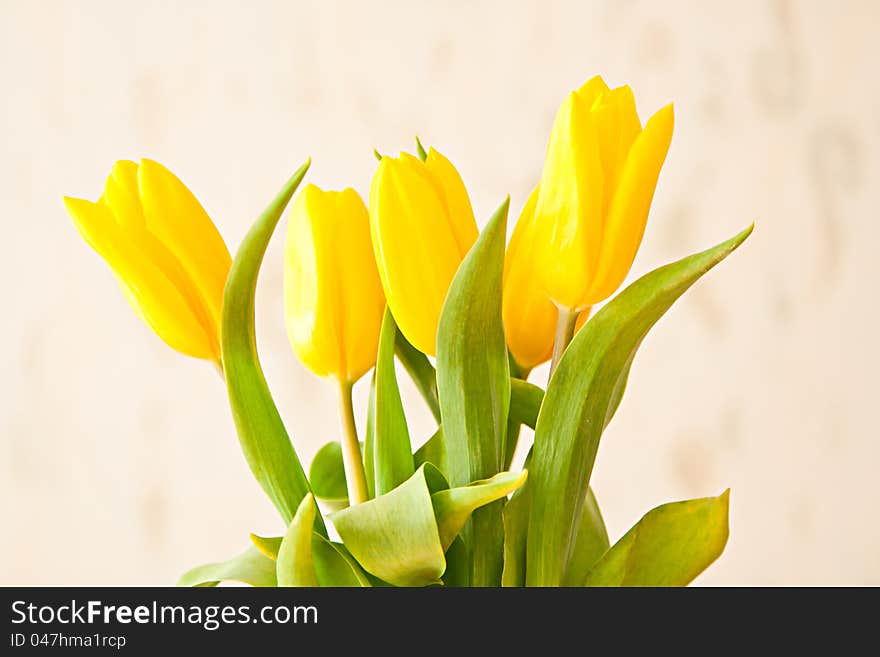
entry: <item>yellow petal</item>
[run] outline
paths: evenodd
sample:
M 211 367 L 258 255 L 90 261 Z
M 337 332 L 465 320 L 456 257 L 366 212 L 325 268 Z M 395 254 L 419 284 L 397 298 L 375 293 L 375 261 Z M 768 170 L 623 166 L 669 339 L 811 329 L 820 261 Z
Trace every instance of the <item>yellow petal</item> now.
M 599 143 L 605 182 L 603 193 L 603 216 L 607 218 L 607 214 L 625 162 L 630 148 L 641 131 L 641 126 L 638 116 L 632 91 L 629 86 L 623 86 L 603 93 L 596 101 L 592 110 L 596 118 Z
M 674 123 L 674 112 L 671 103 L 657 112 L 650 120 L 631 148 L 622 172 L 608 216 L 599 265 L 594 279 L 585 300 L 588 304 L 598 303 L 613 294 L 627 275 L 640 245 L 657 181 L 671 141 Z
M 478 237 L 478 231 L 471 203 L 465 186 L 459 173 L 448 159 L 433 148 L 430 148 L 425 163 L 426 167 L 440 182 L 445 196 L 451 227 L 463 259 Z
M 123 160 L 116 163 L 106 181 L 102 201 L 108 205 L 118 223 L 125 228 L 140 231 L 146 230 L 146 223 L 141 203 L 138 182 L 138 165 L 130 161 Z
M 507 343 L 516 362 L 524 369 L 531 369 L 551 358 L 557 319 L 557 309 L 539 282 L 533 255 L 534 246 L 534 220 L 539 188 L 535 188 L 529 197 L 516 224 L 505 255 L 502 314 Z
M 591 107 L 599 97 L 608 91 L 608 87 L 600 75 L 596 75 L 588 80 L 578 89 L 574 92 L 586 106 Z
M 440 314 L 448 289 L 462 258 L 456 237 L 451 227 L 444 199 L 439 196 L 436 186 L 429 181 L 424 164 L 412 158 L 395 159 L 383 157 L 372 179 L 369 212 L 373 246 L 380 277 L 388 304 L 402 333 L 412 344 L 425 353 L 435 355 L 436 332 Z
M 367 209 L 357 193 L 350 188 L 341 192 L 323 191 L 309 184 L 296 198 L 292 207 L 285 253 L 284 287 L 286 316 L 290 340 L 296 354 L 309 369 L 321 376 L 330 375 L 353 383 L 374 365 L 385 302 L 373 255 Z
M 193 313 L 188 301 L 174 284 L 156 264 L 145 255 L 138 244 L 123 230 L 106 204 L 65 197 L 64 201 L 70 215 L 85 241 L 97 251 L 113 270 L 127 298 L 139 316 L 171 347 L 193 357 L 209 359 L 216 357 L 211 348 L 211 341 L 199 319 Z
M 159 163 L 144 158 L 138 168 L 138 177 L 140 197 L 148 230 L 173 254 L 197 288 L 214 326 L 219 327 L 223 293 L 231 262 L 229 251 L 215 226 L 197 199 L 175 175 Z
M 602 227 L 603 173 L 594 118 L 586 101 L 590 97 L 581 91 L 570 93 L 559 110 L 551 133 L 537 201 L 535 239 L 538 271 L 546 290 L 558 305 L 569 308 L 578 308 L 587 290 L 598 260 Z

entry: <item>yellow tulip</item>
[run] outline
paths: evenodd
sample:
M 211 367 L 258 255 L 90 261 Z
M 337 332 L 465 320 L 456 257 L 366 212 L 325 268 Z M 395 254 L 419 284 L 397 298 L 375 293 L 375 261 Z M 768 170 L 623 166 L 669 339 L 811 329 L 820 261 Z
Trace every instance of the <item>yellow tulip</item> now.
M 539 281 L 534 255 L 535 249 L 535 209 L 539 192 L 539 186 L 530 194 L 516 224 L 505 254 L 502 315 L 508 347 L 524 374 L 551 358 L 557 328 L 558 310 Z M 578 314 L 575 327 L 575 333 L 581 329 L 590 315 L 590 309 L 586 308 Z
M 106 182 L 103 194 L 97 202 L 67 197 L 63 198 L 67 209 L 83 238 L 110 266 L 133 309 L 169 346 L 187 355 L 220 362 L 220 317 L 224 287 L 231 264 L 230 254 L 220 234 L 197 199 L 176 176 L 163 166 L 144 158 L 139 164 L 129 161 L 116 162 Z
M 658 177 L 672 137 L 674 118 L 672 104 L 660 109 L 642 129 L 629 86 L 609 89 L 598 75 L 568 96 L 559 110 L 551 133 L 535 211 L 536 260 L 541 281 L 549 295 L 560 307 L 577 310 L 604 300 L 618 288 L 629 271 L 641 241 Z
M 285 307 L 289 337 L 294 350 L 301 362 L 318 376 L 333 376 L 342 382 L 353 383 L 374 366 L 385 302 L 372 250 L 368 211 L 357 192 L 350 188 L 343 191 L 324 191 L 313 185 L 307 185 L 292 204 L 285 251 L 284 274 Z
M 519 366 L 527 371 L 550 359 L 552 353 L 557 320 L 557 309 L 538 280 L 533 253 L 534 248 L 535 210 L 539 186 L 529 196 L 516 224 L 505 254 L 502 315 L 506 338 L 511 353 Z
M 398 158 L 382 157 L 372 181 L 369 211 L 373 245 L 380 277 L 390 309 L 403 335 L 420 351 L 434 356 L 436 352 L 436 333 L 441 310 L 450 284 L 462 260 L 479 235 L 471 205 L 463 180 L 449 160 L 432 148 L 428 153 L 425 162 L 405 153 Z

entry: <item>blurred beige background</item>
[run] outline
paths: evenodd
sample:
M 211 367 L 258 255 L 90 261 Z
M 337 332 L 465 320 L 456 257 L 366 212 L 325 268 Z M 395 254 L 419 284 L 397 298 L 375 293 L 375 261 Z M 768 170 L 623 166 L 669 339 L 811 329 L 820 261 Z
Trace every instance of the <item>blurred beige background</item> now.
M 481 223 L 508 192 L 516 213 L 539 175 L 552 116 L 565 93 L 598 71 L 612 84 L 632 84 L 643 119 L 669 100 L 676 102 L 677 128 L 633 276 L 713 244 L 757 220 L 752 239 L 682 299 L 644 342 L 619 414 L 603 439 L 593 479 L 613 540 L 658 503 L 732 490 L 731 538 L 725 555 L 698 581 L 703 584 L 880 584 L 877 402 L 880 127 L 877 2 L 546 2 L 63 2 L 0 0 L 0 220 L 3 226 L 0 415 L 0 584 L 171 583 L 191 565 L 232 556 L 247 544 L 247 532 L 278 533 L 281 523 L 248 472 L 238 446 L 221 383 L 210 366 L 169 351 L 131 312 L 104 263 L 80 241 L 60 202 L 63 194 L 96 198 L 115 159 L 149 156 L 169 165 L 197 193 L 233 250 L 256 214 L 307 155 L 313 155 L 312 182 L 368 191 L 375 147 L 388 152 L 411 148 L 414 134 L 445 151 L 465 176 Z M 297 363 L 286 341 L 281 302 L 280 239 L 274 241 L 263 270 L 258 299 L 258 333 L 266 374 L 303 461 L 337 434 L 333 386 L 314 379 Z M 421 442 L 433 428 L 413 389 L 405 389 L 413 434 Z M 365 381 L 355 402 L 364 409 Z

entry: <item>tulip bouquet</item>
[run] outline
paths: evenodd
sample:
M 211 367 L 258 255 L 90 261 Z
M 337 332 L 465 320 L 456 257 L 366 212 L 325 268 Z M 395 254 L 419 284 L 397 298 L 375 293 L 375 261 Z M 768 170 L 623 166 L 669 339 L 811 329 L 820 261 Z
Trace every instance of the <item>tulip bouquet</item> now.
M 620 403 L 635 353 L 648 331 L 686 289 L 746 240 L 752 227 L 710 249 L 652 271 L 620 292 L 591 317 L 591 307 L 611 298 L 626 277 L 641 241 L 655 188 L 673 133 L 673 106 L 663 107 L 642 127 L 629 86 L 611 89 L 597 76 L 567 96 L 556 117 L 540 182 L 530 194 L 506 246 L 508 201 L 504 201 L 479 233 L 465 185 L 452 163 L 434 148 L 394 157 L 379 155 L 367 207 L 355 190 L 325 191 L 308 184 L 293 198 L 310 164 L 300 168 L 259 216 L 233 258 L 200 203 L 168 169 L 149 160 L 116 163 L 98 202 L 65 198 L 67 208 L 83 237 L 109 264 L 134 310 L 172 349 L 214 363 L 224 380 L 240 444 L 252 473 L 280 514 L 284 530 L 274 537 L 251 536 L 251 546 L 229 561 L 197 567 L 182 576 L 182 585 L 212 585 L 231 579 L 259 586 L 524 586 L 686 585 L 720 555 L 728 536 L 728 494 L 666 504 L 652 510 L 612 546 L 589 481 L 600 439 Z M 306 475 L 267 386 L 255 345 L 254 310 L 256 280 L 270 237 L 292 198 L 284 259 L 284 299 L 290 342 L 302 364 L 337 387 L 341 438 L 319 449 Z M 414 383 L 437 422 L 436 432 L 414 450 L 398 386 L 396 360 Z M 368 410 L 361 442 L 352 403 L 352 386 L 371 371 Z M 522 424 L 535 430 L 523 470 L 511 470 Z M 531 369 L 549 360 L 551 376 L 544 389 L 528 381 Z

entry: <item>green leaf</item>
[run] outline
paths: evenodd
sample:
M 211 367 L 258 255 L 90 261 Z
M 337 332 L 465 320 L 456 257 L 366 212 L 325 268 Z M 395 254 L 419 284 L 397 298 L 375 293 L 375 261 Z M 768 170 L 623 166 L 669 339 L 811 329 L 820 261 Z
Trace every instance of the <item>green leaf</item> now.
M 442 427 L 438 427 L 437 431 L 414 453 L 414 464 L 416 468 L 420 466 L 424 463 L 432 463 L 448 480 L 448 465 L 445 444 L 443 438 Z
M 665 504 L 650 511 L 596 563 L 583 582 L 584 586 L 685 586 L 717 559 L 723 551 L 728 538 L 729 489 L 719 496 Z
M 733 238 L 713 248 L 658 269 L 637 280 L 606 305 L 581 330 L 567 348 L 548 386 L 536 425 L 529 487 L 533 489 L 527 544 L 527 584 L 542 586 L 557 586 L 561 584 L 572 553 L 584 502 L 583 490 L 588 486 L 601 434 L 622 394 L 622 387 L 634 354 L 649 330 L 666 311 L 695 281 L 739 246 L 752 231 L 750 227 Z
M 280 545 L 277 555 L 277 565 L 276 569 L 278 585 L 284 587 L 317 587 L 318 583 L 312 556 L 312 539 L 314 523 L 317 513 L 317 507 L 312 494 L 307 494 L 303 499 Z
M 441 542 L 444 550 L 448 549 L 458 535 L 473 512 L 480 507 L 505 497 L 517 489 L 526 481 L 527 471 L 517 472 L 502 472 L 488 479 L 473 482 L 466 486 L 438 491 L 431 496 Z
M 329 517 L 350 553 L 365 570 L 382 580 L 396 586 L 421 586 L 438 583 L 445 570 L 446 563 L 436 524 L 431 497 L 423 464 L 412 477 L 392 491 L 374 499 L 334 513 Z
M 215 586 L 222 581 L 237 581 L 257 587 L 276 587 L 276 581 L 275 562 L 255 547 L 250 547 L 241 554 L 225 562 L 206 564 L 192 569 L 183 574 L 176 585 L 183 587 L 206 587 Z
M 446 554 L 447 567 L 442 579 L 444 585 L 448 587 L 467 587 L 469 574 L 469 553 L 465 545 L 460 536 L 453 541 L 451 546 L 447 549 Z
M 507 348 L 501 321 L 502 281 L 508 202 L 508 198 L 498 209 L 462 262 L 451 284 L 440 317 L 437 344 L 437 379 L 450 484 L 461 487 L 471 481 L 490 478 L 502 470 L 511 389 Z M 503 501 L 475 511 L 463 538 L 471 553 L 471 584 L 475 586 L 495 586 L 500 583 L 503 561 L 503 530 L 501 516 Z
M 367 413 L 367 418 L 364 443 L 362 444 L 365 476 L 367 485 L 368 499 L 375 498 L 375 477 L 374 454 L 375 432 L 375 408 L 376 380 L 375 367 L 371 378 L 368 398 Z
M 419 159 L 424 162 L 427 158 L 427 153 L 420 140 L 418 136 L 416 136 L 415 141 L 416 141 L 417 153 Z
M 539 387 L 519 379 L 511 378 L 510 419 L 534 429 L 545 392 Z
M 592 489 L 588 488 L 573 552 L 563 584 L 565 586 L 581 586 L 585 575 L 590 569 L 609 548 L 610 544 L 605 525 L 596 499 Z
M 516 491 L 504 507 L 502 516 L 504 533 L 502 587 L 521 587 L 525 585 L 527 536 L 531 491 L 531 486 L 523 486 Z
M 395 339 L 398 331 L 390 310 L 386 308 L 380 334 L 375 376 L 372 442 L 370 451 L 374 478 L 374 496 L 380 496 L 392 490 L 412 476 L 414 472 L 413 454 L 406 420 L 397 382 L 394 359 L 395 347 Z
M 277 508 L 286 524 L 290 523 L 299 504 L 310 491 L 309 484 L 268 388 L 256 349 L 254 314 L 255 290 L 259 271 L 268 243 L 284 209 L 303 178 L 309 166 L 309 161 L 295 173 L 256 221 L 242 242 L 231 268 L 224 292 L 221 333 L 222 360 L 227 386 L 229 401 L 242 450 L 253 475 Z M 323 522 L 318 519 L 320 531 L 324 531 Z
M 312 558 L 319 585 L 323 587 L 368 587 L 372 586 L 368 575 L 357 563 L 343 545 L 330 541 L 325 537 L 313 532 L 311 537 L 312 543 Z M 277 556 L 282 542 L 282 537 L 261 537 L 251 533 L 251 539 L 257 549 L 273 561 L 277 560 Z
M 309 479 L 314 496 L 332 510 L 338 510 L 348 506 L 347 484 L 344 469 L 341 444 L 336 440 L 323 445 L 314 456 L 309 469 Z
M 406 370 L 428 406 L 436 422 L 440 423 L 441 417 L 435 370 L 426 355 L 421 352 L 405 339 L 401 331 L 397 331 L 396 340 L 396 355 Z

